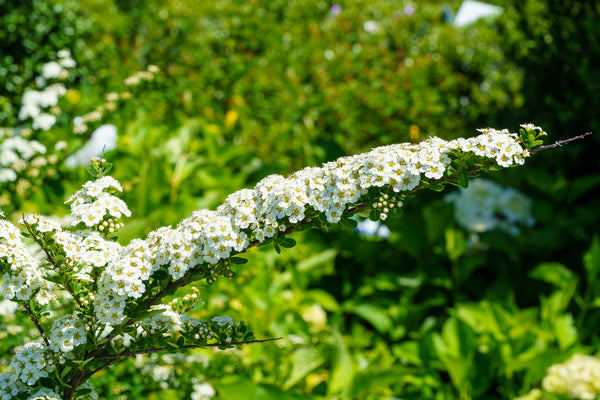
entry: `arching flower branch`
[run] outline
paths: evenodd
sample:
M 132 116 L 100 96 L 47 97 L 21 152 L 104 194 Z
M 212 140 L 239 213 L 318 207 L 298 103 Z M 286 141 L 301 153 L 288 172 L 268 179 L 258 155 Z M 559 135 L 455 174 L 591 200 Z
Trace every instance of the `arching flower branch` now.
M 199 210 L 173 227 L 162 227 L 152 232 L 144 239 L 135 239 L 125 246 L 115 242 L 113 233 L 121 227 L 119 218 L 131 215 L 127 205 L 115 195 L 123 190 L 118 182 L 106 174 L 110 169 L 104 159 L 93 160 L 97 177 L 68 199 L 73 229 L 68 229 L 46 217 L 28 214 L 20 219 L 27 232 L 22 232 L 8 220 L 0 219 L 0 270 L 2 274 L 2 296 L 24 307 L 40 332 L 40 338 L 19 349 L 10 365 L 10 371 L 0 376 L 0 398 L 53 396 L 65 399 L 98 398 L 86 379 L 117 359 L 136 354 L 213 346 L 224 348 L 258 342 L 243 322 L 216 316 L 207 321 L 199 321 L 184 314 L 200 301 L 195 290 L 176 301 L 162 303 L 163 299 L 180 288 L 202 279 L 209 283 L 233 276 L 232 266 L 247 262 L 240 256 L 252 247 L 272 243 L 279 252 L 281 247 L 292 247 L 296 242 L 287 236 L 295 231 L 337 224 L 351 229 L 357 223 L 349 216 L 370 209 L 372 218 L 384 219 L 393 214 L 400 214 L 403 202 L 417 191 L 424 189 L 441 190 L 448 184 L 467 186 L 470 177 L 489 170 L 520 165 L 541 143 L 542 129 L 526 123 L 518 134 L 486 128 L 477 137 L 448 141 L 432 138 L 417 144 L 399 144 L 375 148 L 369 152 L 339 159 L 317 167 L 305 168 L 286 178 L 276 175 L 267 176 L 252 189 L 243 189 L 230 195 L 216 210 Z M 28 237 L 41 249 L 42 257 L 34 256 L 25 242 Z M 48 310 L 56 311 L 53 318 Z

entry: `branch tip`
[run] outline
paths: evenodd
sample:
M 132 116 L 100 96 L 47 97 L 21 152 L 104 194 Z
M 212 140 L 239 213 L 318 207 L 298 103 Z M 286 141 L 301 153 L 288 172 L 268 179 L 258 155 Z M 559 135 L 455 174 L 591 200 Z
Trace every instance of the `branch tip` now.
M 554 143 L 549 145 L 541 146 L 532 150 L 531 150 L 530 154 L 534 154 L 540 151 L 545 150 L 552 148 L 560 147 L 565 144 L 569 143 L 573 141 L 579 140 L 591 135 L 592 135 L 592 132 L 587 132 L 585 133 L 568 139 L 557 141 Z

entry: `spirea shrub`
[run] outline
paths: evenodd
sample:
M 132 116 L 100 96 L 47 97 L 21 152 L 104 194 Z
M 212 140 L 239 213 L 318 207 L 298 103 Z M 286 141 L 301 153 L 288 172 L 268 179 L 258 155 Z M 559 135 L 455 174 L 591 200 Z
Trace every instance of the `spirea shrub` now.
M 492 169 L 522 165 L 532 149 L 541 143 L 542 129 L 526 123 L 518 134 L 486 127 L 478 137 L 448 141 L 433 137 L 418 144 L 395 144 L 376 148 L 366 153 L 341 158 L 318 167 L 308 167 L 289 176 L 269 175 L 251 189 L 243 189 L 232 194 L 215 210 L 199 210 L 173 227 L 167 226 L 154 230 L 144 239 L 135 239 L 125 246 L 115 241 L 115 233 L 122 225 L 120 218 L 131 215 L 127 205 L 117 197 L 122 190 L 119 182 L 107 175 L 110 165 L 100 158 L 92 160 L 96 179 L 88 182 L 65 202 L 71 206 L 70 228 L 42 215 L 25 214 L 19 219 L 22 229 L 6 219 L 0 219 L 0 271 L 2 275 L 1 296 L 16 303 L 29 314 L 40 336 L 16 351 L 8 372 L 0 376 L 0 398 L 82 398 L 97 398 L 87 380 L 94 374 L 121 358 L 139 354 L 213 346 L 224 348 L 258 341 L 243 321 L 237 322 L 227 316 L 215 316 L 203 322 L 184 315 L 199 302 L 197 289 L 192 288 L 183 297 L 166 302 L 165 297 L 196 281 L 205 280 L 210 284 L 221 278 L 232 278 L 232 266 L 247 262 L 240 255 L 252 247 L 272 244 L 279 253 L 281 247 L 293 247 L 296 241 L 286 236 L 295 231 L 338 224 L 346 228 L 356 228 L 353 214 L 369 212 L 373 220 L 401 215 L 403 202 L 421 189 L 442 190 L 447 183 L 466 187 L 471 176 Z

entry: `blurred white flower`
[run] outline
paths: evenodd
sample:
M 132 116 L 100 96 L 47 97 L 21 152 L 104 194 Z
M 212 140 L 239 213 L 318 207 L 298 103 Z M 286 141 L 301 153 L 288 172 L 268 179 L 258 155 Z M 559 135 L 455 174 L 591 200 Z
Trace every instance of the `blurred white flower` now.
M 390 231 L 388 227 L 382 224 L 378 221 L 373 221 L 369 219 L 365 219 L 367 220 L 359 221 L 357 227 L 355 231 L 366 236 L 376 236 L 382 238 L 388 238 L 390 235 Z
M 567 395 L 573 399 L 590 400 L 596 399 L 600 394 L 600 359 L 588 355 L 575 354 L 571 359 L 563 363 L 553 365 L 549 368 L 547 376 L 543 379 L 542 384 L 543 389 L 548 392 Z
M 481 18 L 487 17 L 491 17 L 499 15 L 503 12 L 502 8 L 497 6 L 477 1 L 467 0 L 461 4 L 453 23 L 456 26 L 462 26 L 467 25 Z
M 214 388 L 208 383 L 203 383 L 201 384 L 195 384 L 193 387 L 194 391 L 191 395 L 192 400 L 209 400 L 215 396 L 216 392 Z
M 58 78 L 62 69 L 62 67 L 56 62 L 54 60 L 43 65 L 42 70 L 42 74 L 43 78 L 48 79 Z
M 470 180 L 468 188 L 459 190 L 449 194 L 445 197 L 446 201 L 454 203 L 456 220 L 465 230 L 476 233 L 497 229 L 516 236 L 519 232 L 518 225 L 532 226 L 535 222 L 531 212 L 531 202 L 526 196 L 512 188 L 502 186 L 492 181 L 480 178 Z
M 90 164 L 91 158 L 101 156 L 102 152 L 107 152 L 117 148 L 117 142 L 118 138 L 116 126 L 107 124 L 101 126 L 93 132 L 89 141 L 78 151 L 65 160 L 65 165 L 69 168 L 73 168 L 77 166 L 86 166 Z
M 366 21 L 363 25 L 364 30 L 368 33 L 376 33 L 380 31 L 381 31 L 381 26 L 378 22 L 370 20 L 368 21 Z

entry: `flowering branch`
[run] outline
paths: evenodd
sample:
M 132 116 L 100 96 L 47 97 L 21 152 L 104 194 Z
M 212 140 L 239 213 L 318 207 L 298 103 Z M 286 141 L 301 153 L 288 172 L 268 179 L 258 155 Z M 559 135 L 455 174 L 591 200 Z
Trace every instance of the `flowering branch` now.
M 418 144 L 399 144 L 376 148 L 367 153 L 341 158 L 317 168 L 306 168 L 286 178 L 276 175 L 267 176 L 252 189 L 244 189 L 232 194 L 215 210 L 198 210 L 174 227 L 162 227 L 150 233 L 146 239 L 133 239 L 126 247 L 111 239 L 112 233 L 123 225 L 116 220 L 131 213 L 126 204 L 115 195 L 122 191 L 120 184 L 107 174 L 111 166 L 98 158 L 93 163 L 96 180 L 88 182 L 69 199 L 74 230 L 69 230 L 42 216 L 23 216 L 22 223 L 59 274 L 46 273 L 21 240 L 20 230 L 7 221 L 0 218 L 0 267 L 3 297 L 25 304 L 46 305 L 53 282 L 66 290 L 76 304 L 75 311 L 54 320 L 46 336 L 37 322 L 42 339 L 28 343 L 16 353 L 8 372 L 0 376 L 0 395 L 7 393 L 10 382 L 20 382 L 16 393 L 35 394 L 38 388 L 60 388 L 64 400 L 78 397 L 78 389 L 91 376 L 116 360 L 131 355 L 206 347 L 227 348 L 236 345 L 265 342 L 278 339 L 256 340 L 243 322 L 234 322 L 230 317 L 214 317 L 207 321 L 199 321 L 184 315 L 199 301 L 195 292 L 162 305 L 164 297 L 195 281 L 205 279 L 210 284 L 221 278 L 232 278 L 232 267 L 248 261 L 239 257 L 253 247 L 271 244 L 278 250 L 295 246 L 295 241 L 287 236 L 296 231 L 339 224 L 343 228 L 353 228 L 357 224 L 349 216 L 371 209 L 371 218 L 384 220 L 391 214 L 401 215 L 403 201 L 413 193 L 425 189 L 440 191 L 448 184 L 466 187 L 471 177 L 481 172 L 523 164 L 530 154 L 556 145 L 538 147 L 545 132 L 532 124 L 524 124 L 518 134 L 486 128 L 478 137 L 448 141 L 432 138 Z M 126 336 L 131 343 L 123 345 Z M 66 311 L 74 306 L 65 304 Z

